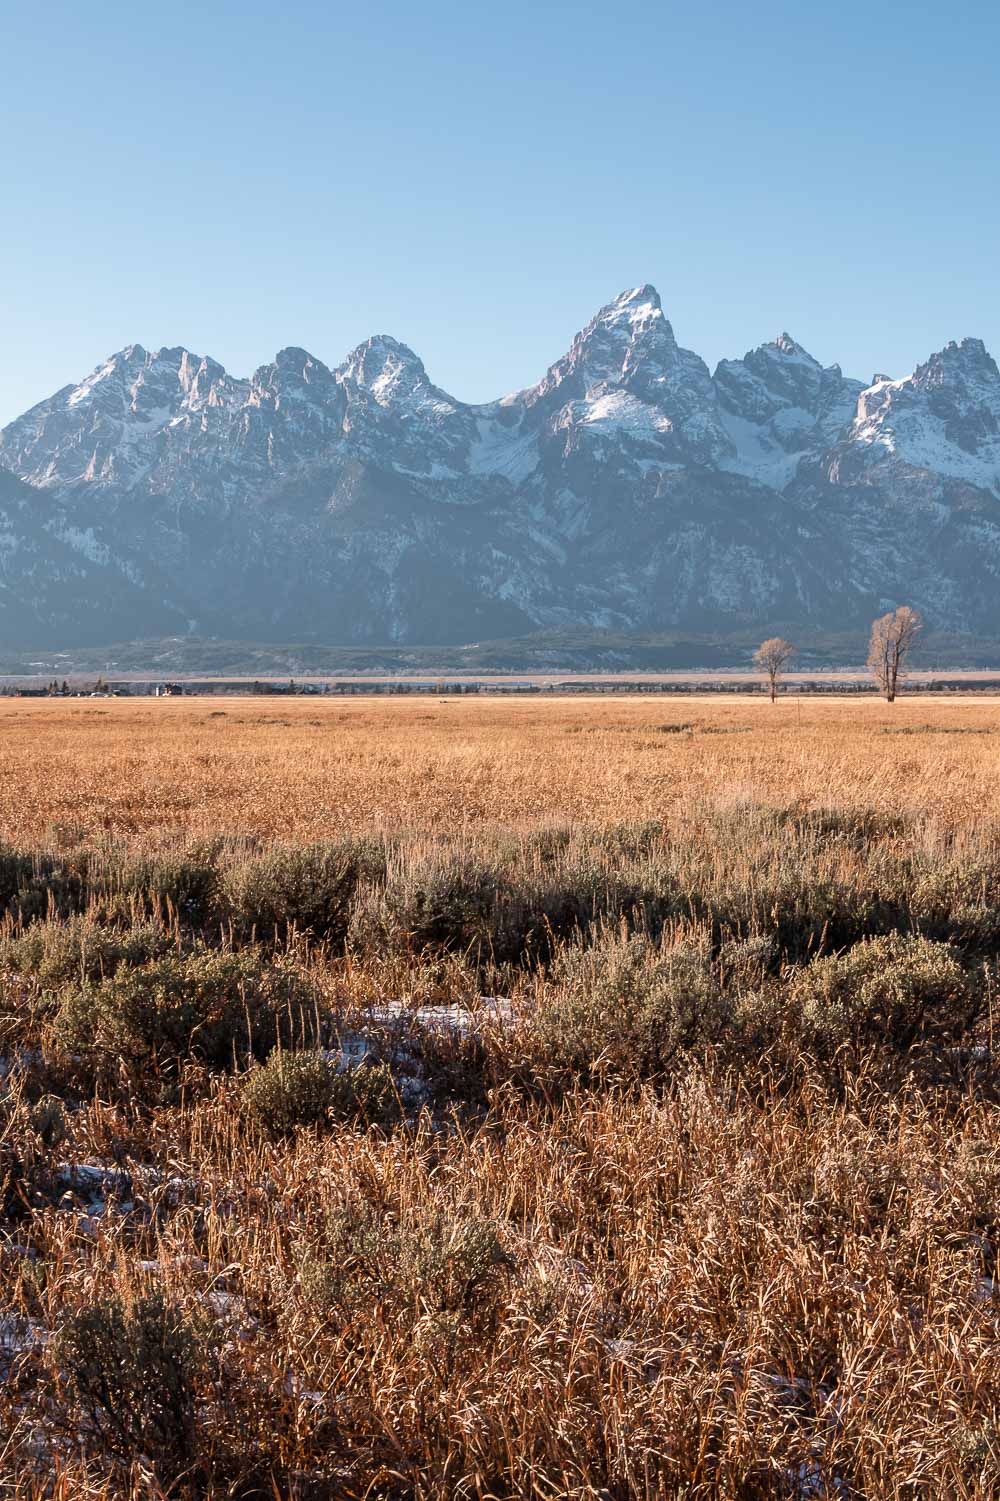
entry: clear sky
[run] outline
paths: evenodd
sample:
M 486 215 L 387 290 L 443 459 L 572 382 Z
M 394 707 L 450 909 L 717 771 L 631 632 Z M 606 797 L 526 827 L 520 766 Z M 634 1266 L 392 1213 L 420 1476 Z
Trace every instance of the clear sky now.
M 301 344 L 332 365 L 370 333 L 389 332 L 414 347 L 438 383 L 465 400 L 485 400 L 534 381 L 603 302 L 643 280 L 656 283 L 680 341 L 714 363 L 787 330 L 817 356 L 867 380 L 876 369 L 899 376 L 950 338 L 977 333 L 1000 358 L 1000 9 L 995 0 L 888 0 L 853 6 L 822 0 L 637 0 L 632 4 L 454 0 L 175 1 L 171 4 L 0 0 L 0 348 L 0 423 L 129 344 L 183 344 L 245 375 L 287 344 Z

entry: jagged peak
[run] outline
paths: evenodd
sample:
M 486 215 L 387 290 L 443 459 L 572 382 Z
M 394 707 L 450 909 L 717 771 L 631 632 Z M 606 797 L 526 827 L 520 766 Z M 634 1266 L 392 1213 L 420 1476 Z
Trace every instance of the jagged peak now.
M 970 355 L 979 359 L 991 359 L 983 340 L 977 337 L 967 336 L 958 341 L 950 340 L 946 347 L 947 352 L 954 351 L 964 355 Z
M 957 341 L 950 340 L 943 349 L 930 356 L 927 366 L 936 363 L 958 365 L 974 368 L 981 368 L 995 375 L 999 374 L 997 365 L 981 338 L 969 336 Z
M 300 346 L 287 346 L 277 352 L 272 361 L 257 368 L 250 379 L 250 387 L 255 405 L 264 396 L 274 397 L 295 392 L 301 393 L 303 387 L 312 386 L 326 387 L 334 383 L 334 375 L 327 366 Z
M 84 379 L 69 386 L 70 391 L 81 391 L 107 380 L 120 373 L 137 371 L 143 367 L 151 357 L 145 347 L 137 343 L 132 343 L 109 355 L 102 361 L 98 363 Z
M 200 355 L 183 346 L 162 346 L 156 349 L 149 349 L 138 343 L 133 343 L 112 355 L 96 370 L 101 371 L 116 368 L 146 368 L 165 365 L 173 369 L 180 368 L 182 364 L 193 365 L 206 364 L 221 370 L 222 366 L 210 357 Z
M 390 335 L 378 334 L 370 337 L 352 351 L 335 372 L 336 379 L 372 393 L 383 405 L 390 392 L 402 387 L 409 389 L 430 384 L 423 362 L 410 347 Z
M 958 341 L 952 340 L 917 366 L 911 374 L 895 384 L 918 387 L 964 380 L 992 382 L 1000 378 L 1000 370 L 981 338 L 965 337 Z
M 283 373 L 287 372 L 298 376 L 307 383 L 318 381 L 325 383 L 333 378 L 332 372 L 326 364 L 301 346 L 287 346 L 277 352 L 272 363 L 272 368 Z
M 105 405 L 121 402 L 125 405 L 134 404 L 138 392 L 150 382 L 157 383 L 157 377 L 166 374 L 177 379 L 179 392 L 186 393 L 202 371 L 212 379 L 224 374 L 221 366 L 180 346 L 162 348 L 151 352 L 139 343 L 132 343 L 111 355 L 82 381 L 65 389 L 66 406 L 73 407 L 86 404 L 97 398 Z
M 650 306 L 656 310 L 662 311 L 662 303 L 657 289 L 650 283 L 645 283 L 639 286 L 623 291 L 607 307 L 622 310 Z
M 624 291 L 600 309 L 574 338 L 567 358 L 588 347 L 595 338 L 603 339 L 610 335 L 618 342 L 630 342 L 648 333 L 673 345 L 674 341 L 673 331 L 663 312 L 659 295 L 654 286 L 648 283 Z M 558 361 L 551 369 L 558 369 L 563 361 Z
M 777 376 L 784 382 L 789 374 L 788 366 L 798 366 L 811 372 L 821 372 L 823 368 L 817 360 L 787 332 L 781 332 L 775 339 L 761 344 L 746 352 L 743 357 L 719 360 L 714 378 L 726 380 L 745 378 L 749 372 L 766 382 Z M 839 374 L 839 365 L 830 369 Z
M 359 366 L 367 361 L 392 359 L 400 364 L 423 374 L 425 370 L 423 363 L 417 354 L 407 345 L 387 334 L 377 334 L 371 336 L 353 349 L 343 362 L 341 369 L 345 369 Z
M 151 353 L 150 359 L 151 363 L 166 363 L 172 365 L 178 365 L 185 361 L 194 361 L 201 362 L 202 357 L 189 350 L 184 346 L 164 346 Z
M 819 361 L 802 345 L 784 330 L 774 340 L 762 344 L 747 353 L 743 358 L 749 362 L 762 357 L 770 359 L 779 359 L 784 363 L 797 363 L 819 371 L 823 368 Z M 836 369 L 840 367 L 830 367 Z
M 811 354 L 786 331 L 782 331 L 769 345 L 761 346 L 765 349 L 773 349 L 785 357 L 804 360 L 813 365 L 820 364 Z
M 601 384 L 651 387 L 658 381 L 662 383 L 684 353 L 693 372 L 695 357 L 679 350 L 670 324 L 663 312 L 659 294 L 652 284 L 646 283 L 625 290 L 604 306 L 574 338 L 567 353 L 549 367 L 544 377 L 536 385 L 507 395 L 497 405 L 506 409 L 522 401 L 527 407 L 556 398 L 568 380 L 589 389 Z
M 143 378 L 145 373 L 166 370 L 177 374 L 183 379 L 186 374 L 199 371 L 211 372 L 215 376 L 226 375 L 224 367 L 211 357 L 198 354 L 183 346 L 164 346 L 151 351 L 139 343 L 133 343 L 110 355 L 83 380 L 69 389 L 82 390 L 121 374 L 131 378 Z
M 583 338 L 600 326 L 625 327 L 633 336 L 653 327 L 673 338 L 672 329 L 662 310 L 661 299 L 655 287 L 647 283 L 624 291 L 609 303 L 601 308 L 584 331 Z

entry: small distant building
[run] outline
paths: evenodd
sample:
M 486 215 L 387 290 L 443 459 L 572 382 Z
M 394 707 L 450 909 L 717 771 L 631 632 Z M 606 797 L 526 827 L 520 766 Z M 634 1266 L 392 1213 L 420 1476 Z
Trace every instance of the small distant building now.
M 184 696 L 185 690 L 184 685 L 179 683 L 166 682 L 155 685 L 154 696 L 159 697 Z

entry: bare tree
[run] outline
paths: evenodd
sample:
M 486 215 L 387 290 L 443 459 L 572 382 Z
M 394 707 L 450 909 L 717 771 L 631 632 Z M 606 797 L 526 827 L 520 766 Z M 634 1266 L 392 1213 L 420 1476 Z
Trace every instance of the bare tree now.
M 868 656 L 868 668 L 889 704 L 895 701 L 899 680 L 906 675 L 905 661 L 916 636 L 923 626 L 922 618 L 916 610 L 904 605 L 876 619 L 872 625 Z
M 769 682 L 770 700 L 775 702 L 778 682 L 787 665 L 795 655 L 796 649 L 792 644 L 782 638 L 765 639 L 754 655 L 754 663 L 758 670 L 766 674 Z

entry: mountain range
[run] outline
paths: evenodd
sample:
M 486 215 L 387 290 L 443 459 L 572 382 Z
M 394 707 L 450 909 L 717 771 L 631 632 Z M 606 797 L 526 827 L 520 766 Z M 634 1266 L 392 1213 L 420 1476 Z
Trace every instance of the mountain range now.
M 817 361 L 787 334 L 715 369 L 678 344 L 653 286 L 629 289 L 600 310 L 537 384 L 488 404 L 465 404 L 435 386 L 416 353 L 390 336 L 373 336 L 332 370 L 301 348 L 287 348 L 246 380 L 185 349 L 128 346 L 0 431 L 0 635 L 8 645 L 74 645 L 185 633 L 257 640 L 445 644 L 585 626 L 619 632 L 681 629 L 708 634 L 768 626 L 849 631 L 898 602 L 914 604 L 936 630 L 1000 637 L 1000 370 L 978 338 L 950 343 L 902 380 L 877 373 L 867 385 Z

